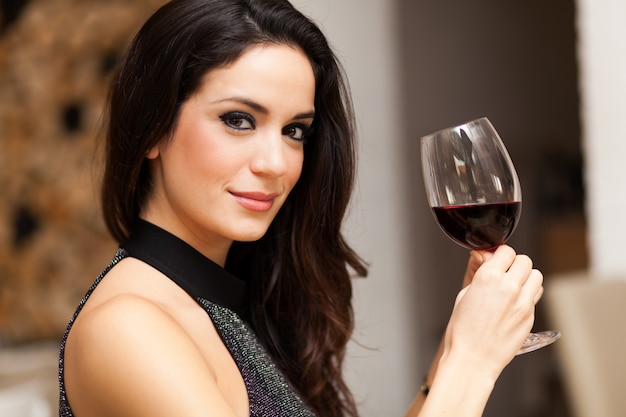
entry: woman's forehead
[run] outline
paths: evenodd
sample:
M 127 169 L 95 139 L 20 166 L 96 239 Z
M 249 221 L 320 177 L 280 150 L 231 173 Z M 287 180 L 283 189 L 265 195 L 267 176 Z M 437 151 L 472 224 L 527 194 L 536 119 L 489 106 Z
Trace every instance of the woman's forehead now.
M 211 70 L 206 74 L 197 94 L 209 97 L 213 101 L 222 101 L 230 99 L 238 101 L 249 100 L 261 104 L 266 101 L 283 100 L 285 105 L 289 103 L 311 108 L 302 111 L 312 111 L 315 92 L 315 81 L 312 67 L 306 55 L 299 49 L 286 45 L 267 45 L 263 44 L 249 48 L 236 60 L 229 65 Z

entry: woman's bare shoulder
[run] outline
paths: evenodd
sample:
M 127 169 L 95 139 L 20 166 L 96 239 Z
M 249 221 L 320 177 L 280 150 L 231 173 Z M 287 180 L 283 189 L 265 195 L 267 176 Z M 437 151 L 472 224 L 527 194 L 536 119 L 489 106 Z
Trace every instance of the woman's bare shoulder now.
M 234 415 L 219 388 L 216 372 L 188 331 L 174 315 L 170 306 L 159 301 L 159 286 L 168 284 L 155 281 L 156 289 L 141 291 L 145 286 L 123 285 L 123 279 L 127 279 L 129 274 L 142 271 L 142 277 L 153 274 L 139 263 L 128 262 L 113 269 L 111 278 L 98 294 L 94 293 L 94 303 L 86 306 L 76 320 L 68 337 L 65 354 L 65 381 L 68 399 L 76 415 L 109 416 L 131 415 L 135 416 L 198 415 L 198 410 L 207 409 L 224 416 Z

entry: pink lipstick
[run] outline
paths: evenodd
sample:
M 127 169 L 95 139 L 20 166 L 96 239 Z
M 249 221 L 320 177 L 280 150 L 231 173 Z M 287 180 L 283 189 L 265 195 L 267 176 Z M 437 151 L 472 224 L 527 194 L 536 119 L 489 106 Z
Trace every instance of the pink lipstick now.
M 275 199 L 278 195 L 278 193 L 273 193 L 269 194 L 258 192 L 234 192 L 232 191 L 230 192 L 240 205 L 249 210 L 259 212 L 265 212 L 271 209 L 273 205 Z

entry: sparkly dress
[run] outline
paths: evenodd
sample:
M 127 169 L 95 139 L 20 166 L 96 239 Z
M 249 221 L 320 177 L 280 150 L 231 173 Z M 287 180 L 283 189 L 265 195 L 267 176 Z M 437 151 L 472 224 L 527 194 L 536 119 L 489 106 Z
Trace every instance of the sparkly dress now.
M 315 417 L 288 383 L 259 342 L 250 328 L 240 317 L 244 316 L 247 296 L 246 284 L 226 271 L 181 240 L 155 225 L 140 220 L 129 241 L 122 245 L 109 265 L 99 276 L 80 303 L 64 334 L 60 347 L 59 376 L 60 394 L 59 417 L 74 417 L 66 395 L 64 379 L 64 352 L 68 335 L 76 318 L 92 293 L 111 268 L 126 257 L 136 258 L 152 266 L 163 273 L 193 297 L 209 316 L 238 367 L 247 388 L 251 417 Z

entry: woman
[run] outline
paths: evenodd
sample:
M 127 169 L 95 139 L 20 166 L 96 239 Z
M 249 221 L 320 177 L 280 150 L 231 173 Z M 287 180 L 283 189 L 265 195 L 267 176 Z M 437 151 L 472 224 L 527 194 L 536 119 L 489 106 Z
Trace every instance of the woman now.
M 157 11 L 137 34 L 113 82 L 109 98 L 109 119 L 102 199 L 106 224 L 121 246 L 108 268 L 99 276 L 73 316 L 61 346 L 60 377 L 60 416 L 357 416 L 356 405 L 342 377 L 342 363 L 353 326 L 349 269 L 365 276 L 366 266 L 341 237 L 341 226 L 351 191 L 355 166 L 352 108 L 340 68 L 321 31 L 284 0 L 174 0 Z M 534 306 L 542 294 L 541 275 L 526 256 L 516 255 L 510 247 L 501 247 L 494 253 L 472 252 L 466 275 L 467 286 L 459 295 L 440 353 L 429 373 L 430 394 L 420 393 L 407 415 L 481 415 L 496 378 L 513 356 L 532 326 Z

